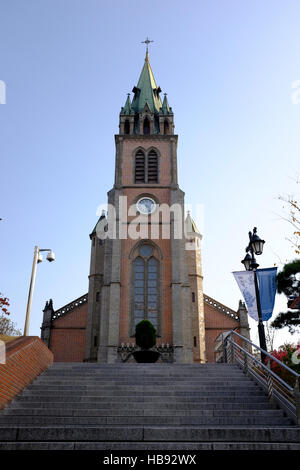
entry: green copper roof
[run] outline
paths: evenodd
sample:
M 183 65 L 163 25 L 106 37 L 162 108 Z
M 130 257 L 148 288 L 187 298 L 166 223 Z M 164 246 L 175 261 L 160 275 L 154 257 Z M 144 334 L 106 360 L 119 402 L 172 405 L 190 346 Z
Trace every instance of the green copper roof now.
M 131 105 L 130 94 L 128 94 L 126 102 L 124 107 L 122 108 L 121 113 L 122 114 L 128 115 L 131 114 L 131 109 L 132 111 Z
M 162 90 L 156 84 L 150 64 L 149 60 L 148 51 L 147 51 L 144 65 L 136 88 L 135 86 L 133 90 L 135 94 L 131 105 L 135 112 L 141 112 L 144 108 L 147 103 L 151 112 L 159 112 L 160 108 L 162 107 L 162 103 L 159 94 Z
M 165 93 L 163 102 L 162 107 L 162 113 L 164 114 L 168 114 L 170 113 L 170 109 L 167 98 L 167 94 Z

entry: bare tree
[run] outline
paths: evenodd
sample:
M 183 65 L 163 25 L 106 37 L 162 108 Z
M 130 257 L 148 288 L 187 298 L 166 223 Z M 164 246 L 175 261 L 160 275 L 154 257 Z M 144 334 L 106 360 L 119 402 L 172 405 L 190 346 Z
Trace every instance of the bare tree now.
M 21 336 L 22 334 L 20 330 L 18 328 L 17 330 L 16 324 L 4 315 L 0 315 L 0 333 L 1 335 L 14 336 Z
M 300 205 L 297 200 L 297 196 L 293 194 L 286 195 L 281 195 L 277 198 L 283 203 L 282 209 L 283 211 L 282 218 L 289 223 L 292 228 L 292 233 L 287 239 L 292 245 L 294 249 L 296 254 L 299 255 L 300 253 Z M 296 184 L 300 184 L 300 177 L 298 174 L 294 180 Z
M 266 322 L 265 325 L 265 333 L 267 348 L 268 352 L 270 352 L 274 350 L 274 343 L 276 332 L 275 328 L 273 328 L 270 322 Z

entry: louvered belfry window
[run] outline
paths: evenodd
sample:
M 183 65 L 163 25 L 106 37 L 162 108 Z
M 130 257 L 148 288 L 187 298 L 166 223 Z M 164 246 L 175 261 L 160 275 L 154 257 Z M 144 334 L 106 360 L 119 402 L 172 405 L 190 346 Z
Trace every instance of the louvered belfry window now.
M 156 152 L 153 150 L 151 150 L 148 155 L 148 183 L 157 183 L 158 181 L 158 158 Z
M 158 183 L 158 156 L 155 150 L 151 150 L 146 156 L 142 150 L 138 150 L 135 156 L 135 183 Z
M 135 183 L 145 183 L 145 157 L 144 153 L 140 150 L 136 153 L 135 160 Z

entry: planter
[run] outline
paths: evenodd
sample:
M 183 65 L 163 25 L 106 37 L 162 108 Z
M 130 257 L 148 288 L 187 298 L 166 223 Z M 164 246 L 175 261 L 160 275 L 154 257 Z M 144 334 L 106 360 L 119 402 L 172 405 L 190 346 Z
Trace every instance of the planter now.
M 137 351 L 133 352 L 134 359 L 135 359 L 137 363 L 155 363 L 158 359 L 160 355 L 160 353 L 156 351 L 146 350 L 140 350 L 142 351 Z

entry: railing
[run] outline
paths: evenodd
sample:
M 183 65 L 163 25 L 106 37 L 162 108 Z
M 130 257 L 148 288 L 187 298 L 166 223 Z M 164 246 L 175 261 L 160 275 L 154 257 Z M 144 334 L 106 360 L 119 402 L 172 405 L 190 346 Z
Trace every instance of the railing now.
M 223 339 L 223 362 L 232 363 L 237 363 L 243 369 L 244 373 L 251 377 L 265 389 L 268 394 L 270 401 L 278 404 L 293 420 L 298 425 L 300 425 L 300 402 L 299 381 L 300 375 L 273 356 L 262 349 L 243 336 L 232 330 L 229 335 Z M 286 380 L 274 372 L 270 367 L 275 363 L 280 367 Z M 260 357 L 261 352 L 265 358 L 265 363 L 261 362 Z
M 156 345 L 150 350 L 160 352 L 160 358 L 161 362 L 172 363 L 174 354 L 174 349 L 173 345 L 162 343 L 163 344 Z M 134 343 L 122 343 L 117 349 L 118 354 L 122 362 L 127 362 L 131 357 L 133 352 L 140 350 L 140 348 Z

